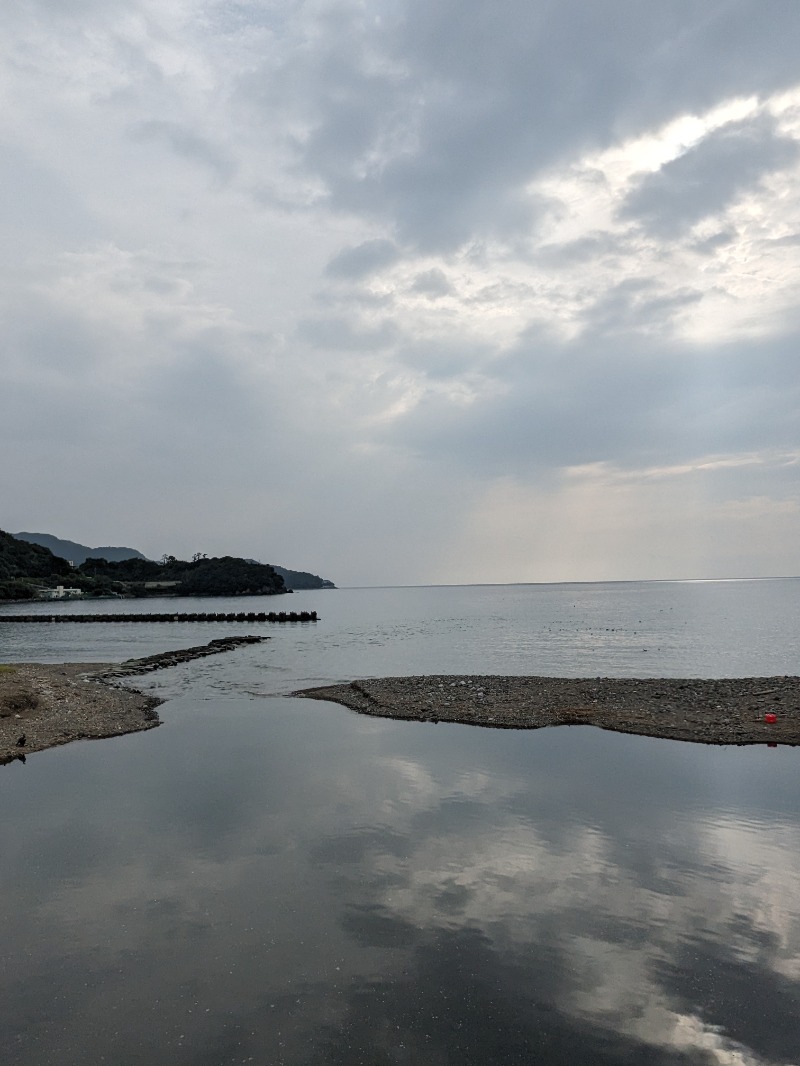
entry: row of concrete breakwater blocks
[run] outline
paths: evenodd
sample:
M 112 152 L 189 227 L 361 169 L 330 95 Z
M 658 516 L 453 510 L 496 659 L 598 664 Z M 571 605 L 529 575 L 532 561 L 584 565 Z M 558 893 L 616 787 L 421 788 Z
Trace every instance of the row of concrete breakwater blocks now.
M 251 623 L 268 622 L 317 622 L 317 611 L 302 611 L 290 612 L 188 613 L 176 613 L 80 614 L 48 614 L 10 615 L 0 614 L 0 622 L 31 623 L 129 623 L 225 622 Z

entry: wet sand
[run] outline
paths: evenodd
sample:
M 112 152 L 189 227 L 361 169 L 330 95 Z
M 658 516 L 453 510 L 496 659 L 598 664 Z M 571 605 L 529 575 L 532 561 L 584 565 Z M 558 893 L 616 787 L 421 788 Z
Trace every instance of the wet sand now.
M 631 679 L 494 676 L 427 676 L 371 679 L 298 691 L 294 695 L 340 703 L 362 714 L 405 720 L 458 723 L 497 728 L 533 729 L 559 725 L 592 725 L 605 729 L 662 738 L 725 745 L 761 743 L 800 744 L 800 678 L 791 676 L 728 679 Z M 767 713 L 777 716 L 774 725 L 764 720 Z
M 126 679 L 270 638 L 254 636 L 235 636 L 212 641 L 207 645 L 163 653 L 118 664 L 102 663 L 58 664 L 0 664 L 0 764 L 26 758 L 30 754 L 76 740 L 107 738 L 152 728 L 161 723 L 155 708 L 163 702 L 160 698 L 143 694 L 126 683 Z

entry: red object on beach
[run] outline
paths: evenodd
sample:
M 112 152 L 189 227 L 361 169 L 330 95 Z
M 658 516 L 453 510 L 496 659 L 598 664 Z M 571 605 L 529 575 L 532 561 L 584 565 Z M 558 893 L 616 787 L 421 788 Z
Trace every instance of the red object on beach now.
M 773 724 L 777 722 L 777 715 L 772 712 L 768 712 L 764 715 L 764 719 L 766 723 Z

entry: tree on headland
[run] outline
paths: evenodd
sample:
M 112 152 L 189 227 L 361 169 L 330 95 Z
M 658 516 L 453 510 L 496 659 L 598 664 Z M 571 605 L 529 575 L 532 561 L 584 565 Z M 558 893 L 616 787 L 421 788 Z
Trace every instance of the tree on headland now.
M 185 565 L 181 572 L 176 592 L 181 595 L 260 595 L 286 592 L 283 580 L 271 566 L 235 557 L 209 558 L 202 556 Z

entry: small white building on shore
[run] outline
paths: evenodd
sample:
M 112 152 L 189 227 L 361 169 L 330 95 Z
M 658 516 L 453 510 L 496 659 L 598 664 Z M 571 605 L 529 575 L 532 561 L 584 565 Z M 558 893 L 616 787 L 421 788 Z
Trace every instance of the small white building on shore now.
M 82 589 L 66 587 L 62 585 L 59 585 L 54 588 L 40 588 L 37 590 L 39 599 L 50 600 L 56 600 L 76 598 L 82 597 L 83 593 Z

